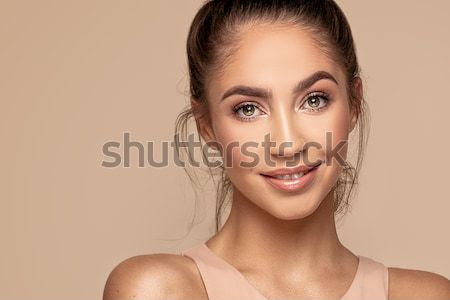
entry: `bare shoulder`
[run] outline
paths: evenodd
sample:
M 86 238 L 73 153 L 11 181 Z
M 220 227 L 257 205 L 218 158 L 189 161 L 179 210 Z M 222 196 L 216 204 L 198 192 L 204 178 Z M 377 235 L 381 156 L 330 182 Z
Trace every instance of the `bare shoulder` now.
M 406 300 L 404 299 L 413 300 L 450 300 L 450 281 L 445 277 L 439 274 L 431 272 L 418 270 L 389 267 L 389 300 Z
M 191 299 L 198 298 L 202 289 L 201 283 L 196 276 L 195 263 L 187 257 L 179 255 L 160 253 L 155 254 L 134 256 L 125 260 L 120 263 L 112 270 L 107 279 L 104 289 L 103 296 L 103 300 L 124 300 L 131 299 L 135 300 L 154 299 Z

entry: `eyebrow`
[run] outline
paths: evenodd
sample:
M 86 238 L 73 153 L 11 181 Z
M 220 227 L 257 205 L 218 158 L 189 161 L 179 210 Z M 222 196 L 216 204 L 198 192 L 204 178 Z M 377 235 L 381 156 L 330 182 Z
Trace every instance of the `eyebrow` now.
M 268 89 L 246 86 L 242 85 L 238 85 L 231 88 L 226 91 L 223 95 L 220 101 L 223 101 L 224 99 L 233 95 L 241 95 L 261 98 L 268 99 L 272 97 L 272 92 Z M 323 79 L 328 79 L 334 82 L 338 85 L 337 80 L 329 73 L 325 71 L 317 71 L 308 77 L 304 79 L 297 83 L 292 92 L 294 94 L 298 94 L 302 92 L 310 87 L 316 82 Z

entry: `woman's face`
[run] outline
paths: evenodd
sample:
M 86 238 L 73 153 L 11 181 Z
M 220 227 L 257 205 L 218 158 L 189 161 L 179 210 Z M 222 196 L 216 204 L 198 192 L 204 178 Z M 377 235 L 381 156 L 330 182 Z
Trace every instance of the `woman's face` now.
M 353 129 L 356 119 L 349 108 L 345 76 L 340 68 L 316 47 L 309 33 L 293 26 L 259 25 L 242 31 L 240 38 L 240 45 L 220 71 L 220 76 L 212 76 L 207 87 L 207 95 L 210 108 L 211 123 L 208 130 L 212 134 L 203 137 L 208 141 L 214 140 L 222 145 L 226 171 L 234 187 L 234 193 L 251 202 L 278 218 L 287 220 L 303 218 L 313 213 L 334 185 L 342 169 L 336 155 L 346 158 L 347 144 L 342 146 L 342 142 L 347 140 L 349 132 Z M 299 178 L 277 179 L 263 174 L 282 168 L 291 168 L 303 165 L 311 166 L 319 161 L 324 161 L 314 171 Z M 332 140 L 327 144 L 327 132 L 331 133 Z M 249 163 L 251 167 L 240 164 L 244 162 Z M 285 142 L 284 153 L 280 147 Z M 269 142 L 273 143 L 271 148 Z

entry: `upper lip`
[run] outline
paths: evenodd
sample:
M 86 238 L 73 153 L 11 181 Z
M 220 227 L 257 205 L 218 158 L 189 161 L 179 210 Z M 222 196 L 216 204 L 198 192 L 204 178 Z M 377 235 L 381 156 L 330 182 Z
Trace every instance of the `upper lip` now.
M 260 173 L 263 175 L 272 177 L 286 175 L 290 175 L 298 173 L 304 173 L 318 166 L 323 162 L 319 160 L 318 162 L 313 164 L 314 165 L 306 166 L 308 165 L 303 165 L 293 168 L 282 168 L 271 171 Z

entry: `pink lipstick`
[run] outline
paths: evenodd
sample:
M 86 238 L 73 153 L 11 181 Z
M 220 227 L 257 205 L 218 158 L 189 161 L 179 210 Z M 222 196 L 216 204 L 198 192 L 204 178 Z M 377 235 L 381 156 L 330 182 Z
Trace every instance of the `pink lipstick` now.
M 261 174 L 269 184 L 270 184 L 276 189 L 288 192 L 297 192 L 303 189 L 308 186 L 314 181 L 317 171 L 318 167 L 322 164 L 322 161 L 318 161 L 317 163 L 311 166 L 301 166 L 294 168 L 284 168 L 262 173 Z

